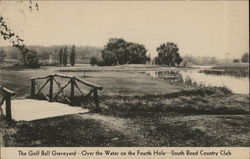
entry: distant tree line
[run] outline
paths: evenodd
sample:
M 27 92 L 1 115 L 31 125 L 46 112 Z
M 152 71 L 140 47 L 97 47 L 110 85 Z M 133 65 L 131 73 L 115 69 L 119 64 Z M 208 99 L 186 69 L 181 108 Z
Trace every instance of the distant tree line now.
M 187 55 L 183 56 L 183 64 L 194 65 L 213 65 L 218 63 L 218 59 L 217 61 L 216 57 L 202 56 L 203 57 L 199 56 L 198 56 Z
M 34 45 L 32 46 L 26 46 L 27 48 L 31 50 L 35 50 L 39 59 L 39 63 L 44 65 L 45 64 L 49 64 L 49 60 L 51 57 L 52 61 L 52 65 L 59 65 L 60 62 L 59 55 L 60 52 L 64 52 L 60 49 L 66 47 L 61 45 L 49 46 L 44 46 Z M 91 56 L 95 56 L 97 57 L 101 56 L 101 52 L 102 48 L 98 47 L 88 46 L 75 46 L 73 50 L 71 50 L 75 53 L 69 54 L 72 52 L 68 49 L 67 50 L 69 55 L 73 55 L 68 57 L 73 63 L 89 63 Z M 22 60 L 22 55 L 21 50 L 11 46 L 0 46 L 0 50 L 4 50 L 3 51 L 5 55 L 3 58 L 16 60 L 20 62 L 24 60 Z M 67 49 L 72 47 L 68 45 L 67 44 Z M 62 66 L 62 61 L 61 64 Z

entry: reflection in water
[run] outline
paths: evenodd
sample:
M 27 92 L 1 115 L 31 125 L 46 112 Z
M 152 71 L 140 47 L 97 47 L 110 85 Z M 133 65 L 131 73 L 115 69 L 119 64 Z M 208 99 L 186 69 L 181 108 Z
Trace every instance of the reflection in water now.
M 184 83 L 190 80 L 198 84 L 202 84 L 206 86 L 224 86 L 231 90 L 233 92 L 239 94 L 249 94 L 249 78 L 235 77 L 231 76 L 227 76 L 219 75 L 221 76 L 215 75 L 208 75 L 203 73 L 199 73 L 199 69 L 195 69 L 191 70 L 181 70 L 177 72 L 175 71 L 147 71 L 146 74 L 148 74 L 153 77 L 156 77 L 164 79 L 170 81 L 178 81 L 182 79 Z

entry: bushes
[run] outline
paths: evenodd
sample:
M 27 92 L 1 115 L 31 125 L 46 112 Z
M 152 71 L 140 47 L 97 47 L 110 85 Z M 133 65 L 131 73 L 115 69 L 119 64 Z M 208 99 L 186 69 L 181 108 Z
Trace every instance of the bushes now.
M 24 58 L 25 58 L 25 63 L 24 65 L 30 68 L 38 68 L 39 66 L 39 58 L 37 52 L 32 50 L 33 51 L 29 51 Z
M 93 67 L 95 65 L 100 66 L 104 66 L 105 65 L 103 61 L 103 60 L 100 59 L 94 56 L 93 55 L 90 59 L 90 63 Z
M 90 59 L 90 63 L 93 67 L 93 65 L 97 65 L 98 61 L 96 57 L 92 56 Z

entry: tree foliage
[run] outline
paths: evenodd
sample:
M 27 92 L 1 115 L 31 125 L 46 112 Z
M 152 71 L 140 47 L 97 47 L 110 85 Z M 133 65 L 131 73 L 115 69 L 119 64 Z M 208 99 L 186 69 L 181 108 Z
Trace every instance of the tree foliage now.
M 68 55 L 67 54 L 67 46 L 65 46 L 63 50 L 63 65 L 66 66 L 67 66 Z
M 237 58 L 236 58 L 234 59 L 233 60 L 234 63 L 239 63 L 241 61 Z
M 76 53 L 75 45 L 73 45 L 72 48 L 70 56 L 70 60 L 71 66 L 74 66 L 75 65 L 75 61 Z
M 243 54 L 241 58 L 241 61 L 244 63 L 248 63 L 249 61 L 249 52 L 248 54 L 247 52 Z
M 218 59 L 216 57 L 204 56 L 198 56 L 186 55 L 181 58 L 183 58 L 183 62 L 185 61 L 187 64 L 192 65 L 213 65 L 218 63 Z
M 58 57 L 59 62 L 59 66 L 62 66 L 63 62 L 63 47 L 61 47 L 58 54 L 59 58 Z
M 26 66 L 34 68 L 35 67 L 39 67 L 39 58 L 36 51 L 28 49 L 25 45 L 24 42 L 24 40 L 20 38 L 20 37 L 10 30 L 10 29 L 7 25 L 2 16 L 0 16 L 0 34 L 3 38 L 4 40 L 8 40 L 12 45 L 13 47 L 17 48 L 21 51 L 22 55 L 22 60 L 21 62 Z M 30 61 L 27 61 L 28 60 Z M 35 61 L 32 61 L 33 60 Z
M 155 63 L 161 65 L 176 66 L 176 64 L 179 65 L 182 61 L 182 59 L 179 53 L 178 54 L 179 49 L 177 45 L 171 42 L 167 42 L 162 44 L 158 47 L 156 49 L 158 53 L 158 55 L 155 60 Z
M 0 49 L 0 62 L 1 64 L 4 60 L 6 56 L 6 54 L 3 49 Z
M 90 59 L 90 63 L 93 67 L 93 65 L 97 65 L 98 63 L 98 59 L 94 56 L 93 55 Z
M 39 58 L 37 52 L 33 50 L 32 50 L 28 52 L 27 53 L 25 57 L 25 63 L 26 61 L 25 66 L 28 66 L 30 68 L 35 68 L 39 67 Z
M 147 51 L 144 46 L 144 45 L 136 43 L 130 42 L 128 42 L 121 38 L 111 38 L 105 46 L 103 50 L 102 51 L 103 64 L 106 65 L 128 64 L 144 64 L 148 61 L 150 61 L 150 58 L 146 55 Z

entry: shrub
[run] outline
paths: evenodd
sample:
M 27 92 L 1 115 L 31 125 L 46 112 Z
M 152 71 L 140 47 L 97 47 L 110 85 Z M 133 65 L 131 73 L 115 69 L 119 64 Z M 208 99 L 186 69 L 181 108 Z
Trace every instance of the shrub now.
M 39 58 L 37 52 L 32 50 L 33 51 L 30 51 L 26 54 L 25 59 L 25 66 L 29 67 L 30 68 L 38 68 L 39 66 Z
M 96 57 L 94 56 L 93 55 L 90 59 L 90 63 L 93 67 L 93 65 L 98 65 L 98 61 Z
M 104 61 L 100 60 L 102 61 L 98 61 L 97 64 L 99 66 L 105 66 Z

